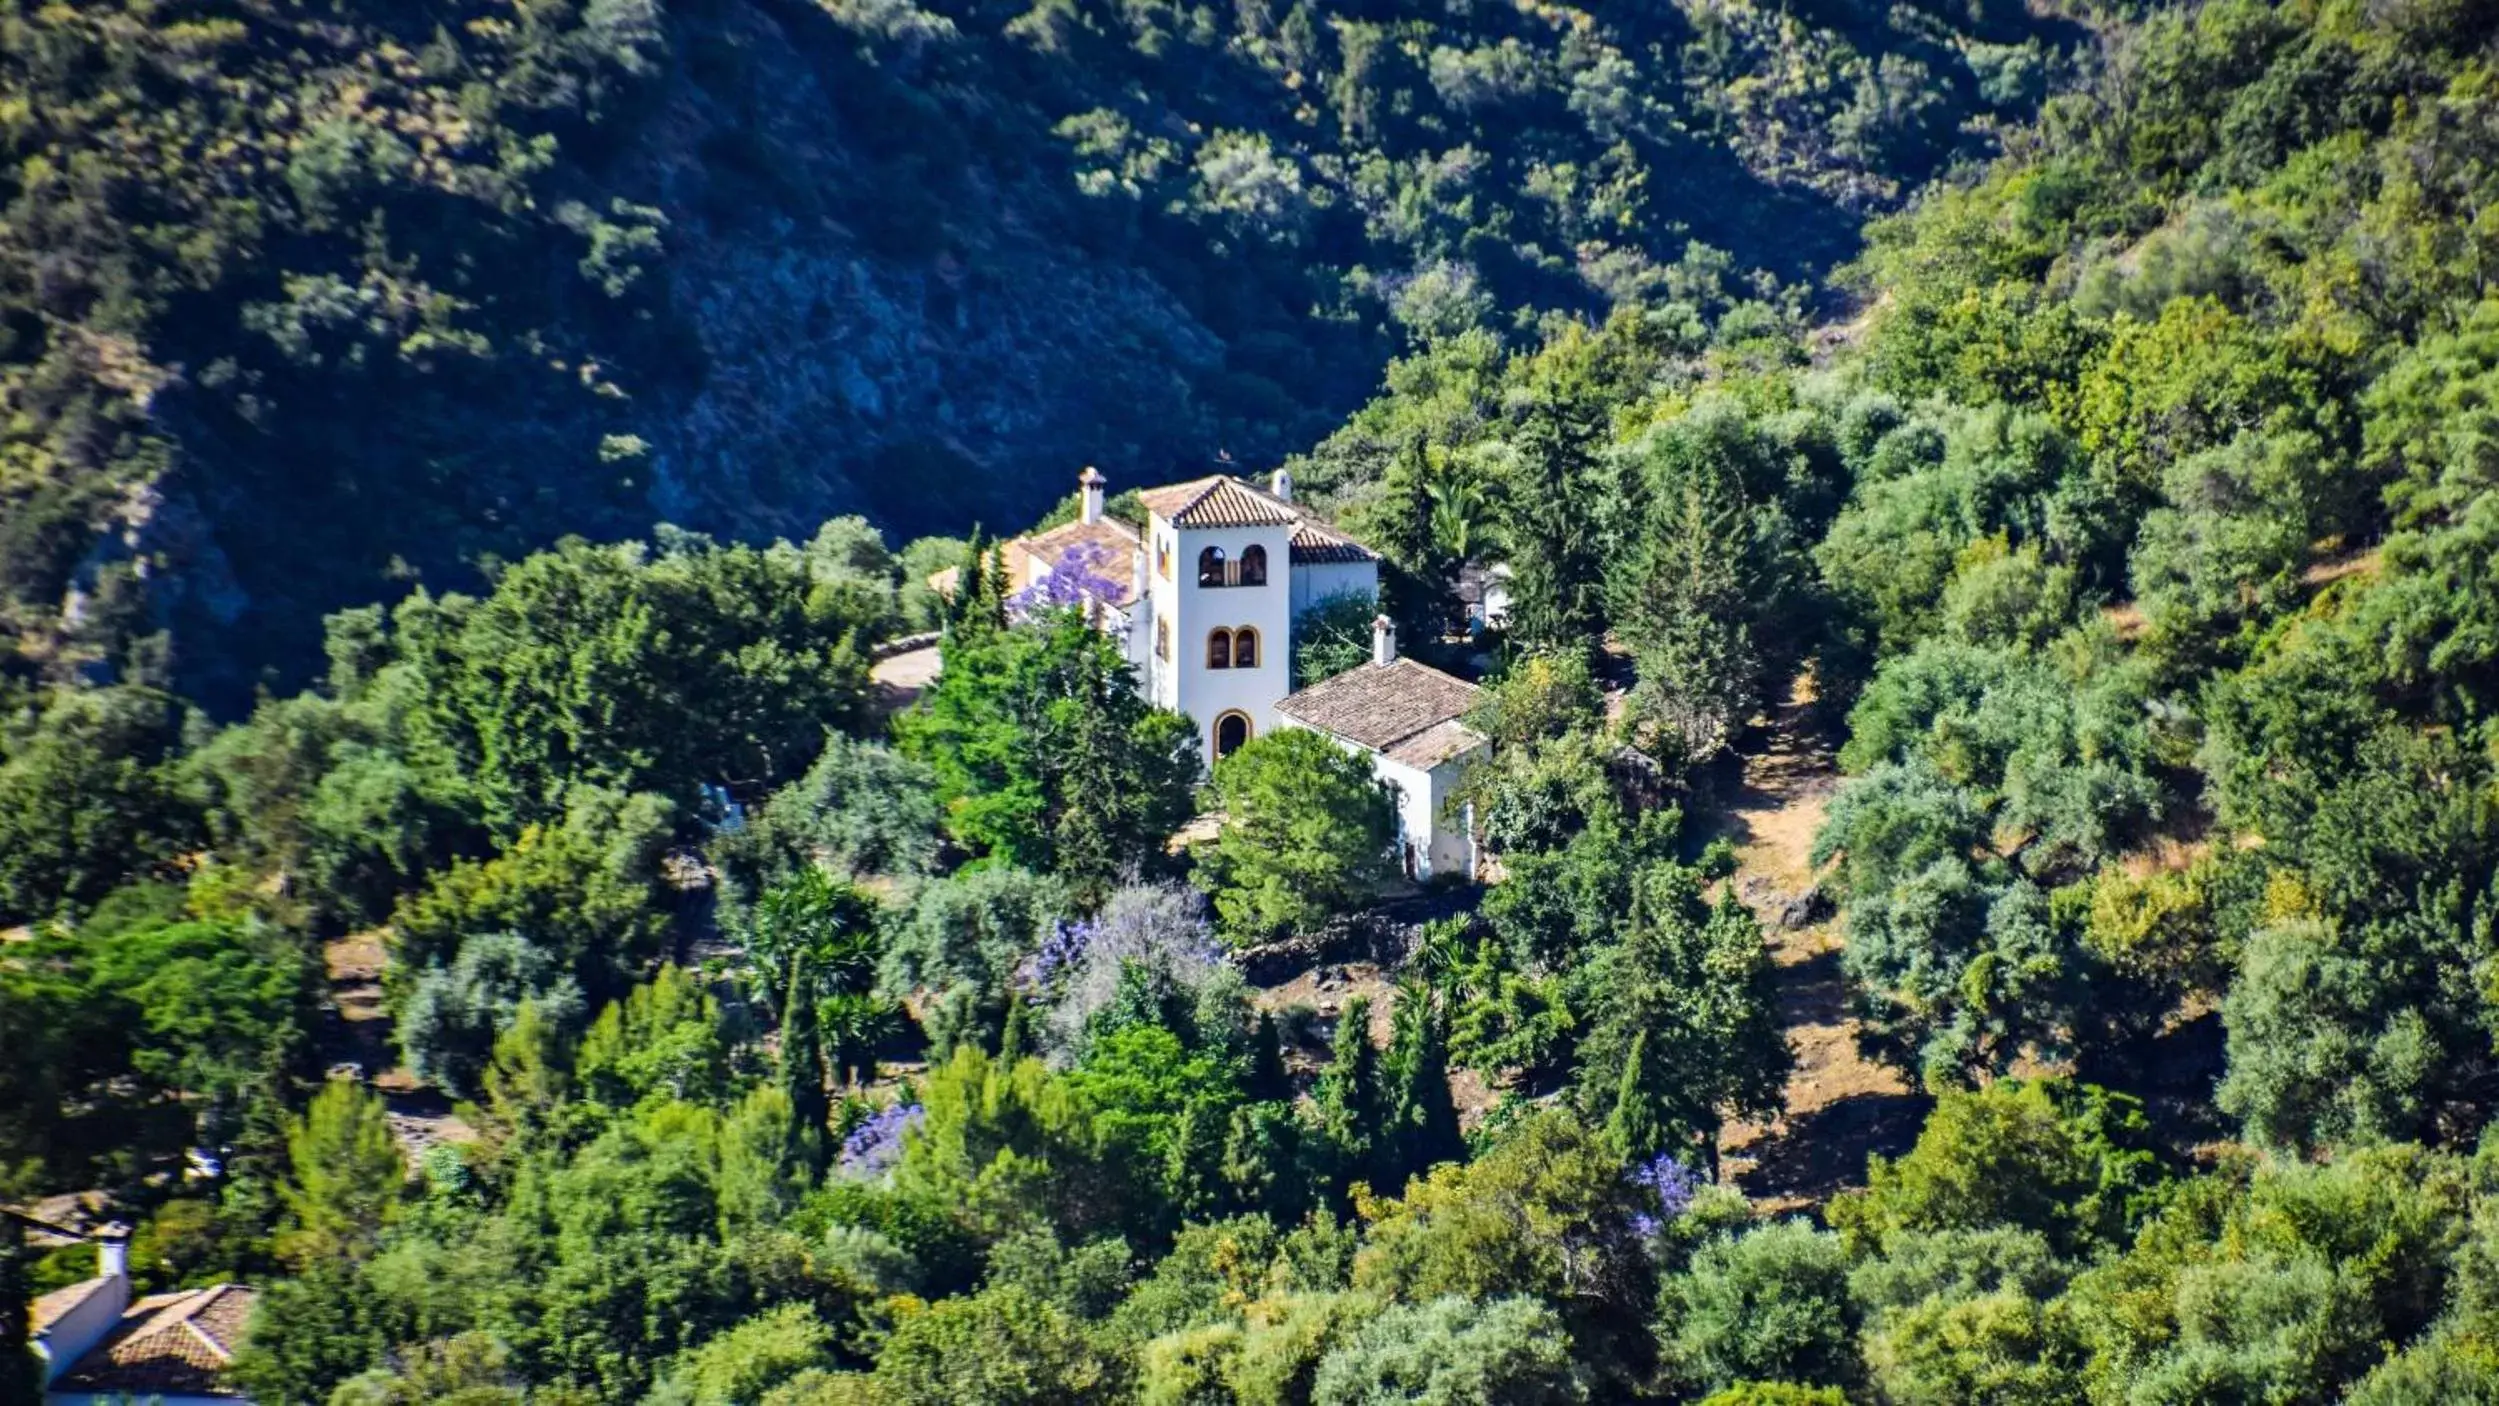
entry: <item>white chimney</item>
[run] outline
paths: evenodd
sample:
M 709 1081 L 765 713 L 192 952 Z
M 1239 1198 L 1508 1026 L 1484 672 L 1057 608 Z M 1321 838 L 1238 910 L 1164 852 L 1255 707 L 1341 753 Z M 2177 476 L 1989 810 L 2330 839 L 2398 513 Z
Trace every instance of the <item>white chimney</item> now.
M 1391 619 L 1383 614 L 1375 617 L 1373 624 L 1373 661 L 1376 666 L 1387 666 L 1397 659 L 1396 629 Z
M 1280 467 L 1271 476 L 1271 492 L 1274 497 L 1287 502 L 1292 502 L 1294 482 L 1289 469 Z
M 99 1229 L 95 1236 L 98 1255 L 98 1277 L 109 1279 L 126 1279 L 128 1275 L 128 1227 L 116 1222 Z
M 1081 503 L 1081 520 L 1089 524 L 1101 522 L 1104 510 L 1104 487 L 1107 480 L 1095 467 L 1087 466 L 1080 475 Z

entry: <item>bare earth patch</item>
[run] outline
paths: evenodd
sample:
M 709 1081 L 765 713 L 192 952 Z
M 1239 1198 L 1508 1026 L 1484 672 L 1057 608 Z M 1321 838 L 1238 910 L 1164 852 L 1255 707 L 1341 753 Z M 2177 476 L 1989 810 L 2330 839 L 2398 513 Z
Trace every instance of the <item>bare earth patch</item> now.
M 1816 1208 L 1838 1190 L 1863 1184 L 1868 1153 L 1897 1154 L 1912 1141 L 1925 1102 L 1897 1073 L 1860 1055 L 1840 967 L 1842 924 L 1837 918 L 1785 926 L 1783 910 L 1799 909 L 1818 881 L 1809 853 L 1839 779 L 1831 742 L 1812 726 L 1810 681 L 1801 680 L 1794 694 L 1757 733 L 1755 747 L 1744 756 L 1743 781 L 1714 828 L 1736 845 L 1735 890 L 1760 912 L 1780 977 L 1782 1018 L 1797 1061 L 1786 1090 L 1784 1115 L 1767 1124 L 1733 1123 L 1721 1134 L 1722 1173 L 1769 1213 Z

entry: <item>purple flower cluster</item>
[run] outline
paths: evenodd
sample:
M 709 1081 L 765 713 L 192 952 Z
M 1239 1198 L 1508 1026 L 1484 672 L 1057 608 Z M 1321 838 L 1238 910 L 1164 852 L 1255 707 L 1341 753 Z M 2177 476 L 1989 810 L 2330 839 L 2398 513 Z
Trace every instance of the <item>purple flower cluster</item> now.
M 857 1125 L 844 1141 L 839 1153 L 839 1164 L 844 1171 L 863 1176 L 880 1175 L 899 1161 L 903 1151 L 905 1133 L 925 1119 L 925 1109 L 917 1103 L 898 1103 L 884 1109 Z
M 1642 1239 L 1652 1238 L 1689 1208 L 1701 1184 L 1700 1174 L 1669 1154 L 1661 1153 L 1631 1175 L 1633 1182 L 1655 1198 L 1657 1210 L 1635 1212 L 1631 1217 L 1632 1230 Z
M 1050 935 L 1027 961 L 1024 972 L 1027 982 L 1033 987 L 1046 990 L 1052 988 L 1082 963 L 1089 949 L 1103 929 L 1097 920 L 1058 921 Z
M 1129 587 L 1108 577 L 1109 550 L 1095 542 L 1079 542 L 1062 551 L 1047 573 L 1007 598 L 1006 605 L 1011 619 L 1023 621 L 1056 609 L 1085 608 L 1093 604 L 1117 602 L 1125 596 Z

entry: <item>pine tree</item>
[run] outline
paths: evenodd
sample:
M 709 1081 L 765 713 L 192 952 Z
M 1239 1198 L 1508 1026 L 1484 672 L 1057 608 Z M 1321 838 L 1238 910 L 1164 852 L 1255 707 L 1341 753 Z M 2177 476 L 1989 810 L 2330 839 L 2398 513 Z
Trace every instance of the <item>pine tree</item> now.
M 1322 1130 L 1336 1158 L 1342 1179 L 1349 1182 L 1369 1176 L 1383 1113 L 1378 1055 L 1369 1035 L 1369 1000 L 1361 996 L 1348 1000 L 1339 1017 L 1330 1063 L 1317 1080 L 1315 1095 Z

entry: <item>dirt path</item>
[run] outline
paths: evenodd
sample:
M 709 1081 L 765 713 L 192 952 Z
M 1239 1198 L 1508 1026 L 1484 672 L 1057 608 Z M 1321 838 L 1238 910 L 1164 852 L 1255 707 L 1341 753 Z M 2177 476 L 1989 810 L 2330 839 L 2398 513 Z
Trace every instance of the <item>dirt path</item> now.
M 323 953 L 330 995 L 317 1042 L 332 1077 L 358 1079 L 383 1095 L 389 1123 L 412 1167 L 436 1143 L 473 1141 L 477 1134 L 453 1111 L 450 1099 L 420 1082 L 398 1062 L 382 981 L 389 956 L 379 930 L 349 935 L 326 944 Z
M 1798 1060 L 1786 1090 L 1786 1114 L 1768 1125 L 1732 1124 L 1720 1139 L 1725 1173 L 1767 1212 L 1816 1207 L 1838 1190 L 1863 1183 L 1868 1152 L 1896 1155 L 1912 1142 L 1924 1103 L 1896 1072 L 1866 1060 L 1858 1052 L 1840 967 L 1841 923 L 1809 899 L 1816 878 L 1808 854 L 1838 781 L 1832 742 L 1812 728 L 1810 686 L 1804 683 L 1758 732 L 1744 760 L 1743 782 L 1714 827 L 1737 846 L 1736 891 L 1760 913 L 1780 972 L 1783 1020 Z

